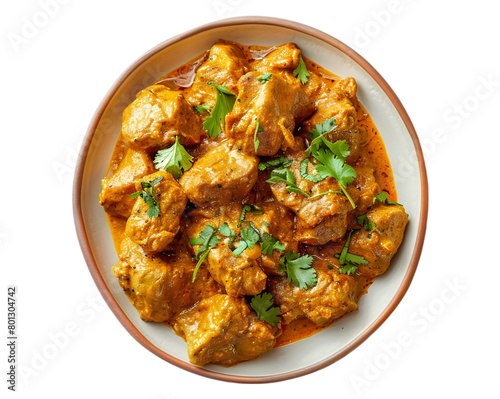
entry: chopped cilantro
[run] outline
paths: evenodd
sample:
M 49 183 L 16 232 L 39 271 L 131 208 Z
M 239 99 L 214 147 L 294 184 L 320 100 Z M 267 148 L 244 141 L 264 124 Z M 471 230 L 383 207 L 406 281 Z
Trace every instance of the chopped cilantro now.
M 374 221 L 369 220 L 366 214 L 362 214 L 364 215 L 358 215 L 357 218 L 358 223 L 363 227 L 365 231 L 370 231 L 368 232 L 375 230 L 377 227 L 376 223 L 372 222 Z
M 272 73 L 267 73 L 257 78 L 258 81 L 262 84 L 266 83 L 270 78 L 272 75 Z
M 257 134 L 260 132 L 263 132 L 264 130 L 258 120 L 256 120 L 256 126 L 254 134 L 254 144 L 255 152 L 257 152 L 260 142 L 257 138 Z
M 349 147 L 344 140 L 337 141 L 332 147 L 334 149 L 328 148 L 321 148 L 312 151 L 312 155 L 320 164 L 315 165 L 318 175 L 327 177 L 330 176 L 336 179 L 340 186 L 342 191 L 346 196 L 354 210 L 356 205 L 346 190 L 346 186 L 351 183 L 356 176 L 356 172 L 353 167 L 345 163 L 345 155 L 346 153 L 345 146 Z
M 221 239 L 215 235 L 216 230 L 212 225 L 208 225 L 200 232 L 198 237 L 194 237 L 189 239 L 190 244 L 194 246 L 202 245 L 194 258 L 199 260 L 193 272 L 192 282 L 194 282 L 196 277 L 197 272 L 199 268 L 208 255 L 211 249 L 215 247 L 219 243 Z
M 224 86 L 218 85 L 213 82 L 208 82 L 207 84 L 215 88 L 217 92 L 217 96 L 216 103 L 212 111 L 210 116 L 207 117 L 203 123 L 203 127 L 207 132 L 208 137 L 213 138 L 217 137 L 221 132 L 221 124 L 224 125 L 225 121 L 225 117 L 227 113 L 231 112 L 236 99 L 236 95 Z
M 320 124 L 316 124 L 315 129 L 312 129 L 310 133 L 310 137 L 312 140 L 309 147 L 306 150 L 306 154 L 310 155 L 312 148 L 317 149 L 321 146 L 330 147 L 328 146 L 332 143 L 326 139 L 325 134 L 329 133 L 335 129 L 336 125 L 335 118 L 328 118 Z
M 218 231 L 220 234 L 229 238 L 228 245 L 228 247 L 232 250 L 236 249 L 235 248 L 233 244 L 236 238 L 236 232 L 230 228 L 227 222 L 224 223 L 224 224 L 219 227 Z
M 163 176 L 161 176 L 150 182 L 141 182 L 141 186 L 143 190 L 134 193 L 130 195 L 133 198 L 141 197 L 149 207 L 147 214 L 149 218 L 157 217 L 159 216 L 160 208 L 158 203 L 153 197 L 153 188 L 157 183 L 163 179 Z
M 209 113 L 211 112 L 211 109 L 209 105 L 205 104 L 201 104 L 199 105 L 194 107 L 194 109 L 198 114 Z
M 273 251 L 276 250 L 279 252 L 283 252 L 286 248 L 286 244 L 281 243 L 281 242 L 268 233 L 267 232 L 263 232 L 260 240 L 261 250 L 262 254 L 269 256 L 273 256 Z
M 174 178 L 179 179 L 185 171 L 189 170 L 192 165 L 193 158 L 178 141 L 178 137 L 176 137 L 174 144 L 168 148 L 158 151 L 154 159 L 155 167 L 157 169 L 162 169 L 172 174 Z
M 352 254 L 348 252 L 352 234 L 356 234 L 360 231 L 357 229 L 350 231 L 348 237 L 340 254 L 334 256 L 339 259 L 339 264 L 344 267 L 339 268 L 339 273 L 344 274 L 353 275 L 357 270 L 359 264 L 365 265 L 369 263 L 363 256 Z
M 263 292 L 263 293 L 253 296 L 250 302 L 250 305 L 257 314 L 258 319 L 267 322 L 273 326 L 276 326 L 280 321 L 280 308 L 274 305 L 274 300 L 271 293 L 267 292 Z
M 291 192 L 298 194 L 302 194 L 308 198 L 311 196 L 303 191 L 296 185 L 296 181 L 293 172 L 288 168 L 276 168 L 271 172 L 270 179 L 265 181 L 272 184 L 279 182 L 284 182 L 286 185 L 286 191 Z
M 373 198 L 373 204 L 374 204 L 378 201 L 382 203 L 386 203 L 388 205 L 397 205 L 401 206 L 403 205 L 388 199 L 388 194 L 386 191 L 382 191 L 382 192 Z
M 286 271 L 287 279 L 288 283 L 292 282 L 296 286 L 306 291 L 308 287 L 314 287 L 317 283 L 317 277 L 316 270 L 312 266 L 313 258 L 309 255 L 302 256 L 292 251 L 290 251 L 285 253 L 280 259 L 280 272 Z
M 301 55 L 299 57 L 299 63 L 297 67 L 293 72 L 294 76 L 303 84 L 307 83 L 308 79 L 310 75 L 308 71 L 304 61 Z
M 263 162 L 259 163 L 258 168 L 261 172 L 262 171 L 273 168 L 280 167 L 287 167 L 291 165 L 293 161 L 289 159 L 285 156 L 281 156 L 281 157 L 273 159 L 267 162 Z

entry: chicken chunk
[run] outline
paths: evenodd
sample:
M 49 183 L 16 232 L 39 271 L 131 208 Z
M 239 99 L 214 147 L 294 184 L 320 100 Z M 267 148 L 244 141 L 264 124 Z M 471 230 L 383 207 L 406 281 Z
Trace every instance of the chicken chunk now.
M 188 354 L 191 362 L 200 366 L 210 363 L 218 364 L 224 366 L 231 366 L 238 363 L 256 358 L 274 347 L 277 337 L 281 331 L 278 327 L 273 327 L 269 323 L 258 320 L 257 316 L 251 309 L 244 298 L 236 298 L 226 295 L 216 295 L 201 301 L 193 308 L 182 313 L 177 317 L 174 330 L 186 340 L 188 347 Z
M 293 161 L 289 168 L 293 173 L 296 184 L 300 189 L 314 198 L 308 198 L 302 194 L 288 191 L 284 182 L 271 183 L 271 190 L 279 203 L 295 212 L 297 216 L 297 227 L 296 238 L 301 242 L 312 245 L 321 245 L 327 242 L 336 240 L 344 236 L 347 226 L 347 214 L 352 208 L 347 198 L 340 191 L 340 187 L 337 181 L 331 177 L 316 183 L 301 177 L 300 165 L 307 155 L 302 151 L 296 152 L 288 151 L 288 159 Z M 310 161 L 306 171 L 310 174 L 314 174 L 313 166 Z M 327 192 L 331 193 L 313 197 L 316 195 Z
M 260 231 L 264 238 L 266 231 L 268 239 L 276 238 L 290 250 L 296 250 L 297 245 L 293 243 L 293 231 L 285 232 L 280 230 L 293 225 L 293 217 L 286 213 L 280 213 L 268 205 L 260 207 L 262 213 L 256 216 L 250 211 L 246 212 L 244 220 L 239 227 L 238 223 L 243 207 L 238 201 L 233 203 L 214 209 L 195 209 L 189 213 L 186 225 L 186 232 L 189 237 L 197 237 L 209 225 L 217 231 L 225 223 L 234 234 L 231 242 L 229 237 L 222 235 L 219 230 L 218 236 L 221 240 L 218 245 L 211 249 L 207 257 L 206 265 L 207 269 L 218 283 L 224 286 L 228 294 L 233 296 L 256 295 L 265 289 L 267 276 L 267 272 L 279 274 L 279 252 L 271 249 L 271 254 L 263 254 L 259 242 L 254 243 L 252 248 L 248 248 L 238 255 L 233 257 L 232 249 L 234 251 L 241 241 L 242 230 L 253 231 L 254 227 Z M 194 245 L 195 254 L 199 250 L 200 246 Z M 290 218 L 287 222 L 285 214 Z M 285 216 L 281 220 L 278 216 Z M 283 238 L 291 240 L 286 242 Z
M 117 169 L 112 176 L 101 180 L 102 190 L 99 197 L 100 203 L 104 208 L 105 212 L 116 217 L 128 218 L 136 200 L 129 196 L 136 191 L 134 181 L 154 172 L 154 167 L 153 163 L 146 154 L 131 150 L 127 150 Z
M 233 110 L 226 117 L 226 126 L 228 137 L 233 138 L 239 147 L 242 147 L 243 151 L 260 156 L 272 156 L 282 149 L 295 146 L 293 133 L 296 125 L 302 121 L 314 111 L 314 106 L 302 89 L 300 83 L 295 79 L 286 79 L 279 74 L 272 74 L 267 82 L 262 83 L 258 80 L 262 73 L 254 70 L 241 77 L 238 83 L 239 94 Z M 259 143 L 256 150 L 255 138 Z
M 255 50 L 253 53 L 256 60 L 252 65 L 256 70 L 265 73 L 277 72 L 285 70 L 293 71 L 298 65 L 301 52 L 294 43 L 288 43 L 271 48 L 272 51 L 266 50 L 260 52 Z
M 231 251 L 227 245 L 220 245 L 212 249 L 208 255 L 208 270 L 214 279 L 220 284 L 224 286 L 228 295 L 234 296 L 257 295 L 265 289 L 267 276 L 258 265 L 255 261 L 256 259 L 252 256 L 252 252 L 248 249 L 238 256 L 233 256 Z
M 176 136 L 181 144 L 198 144 L 205 135 L 200 117 L 187 102 L 181 92 L 173 91 L 162 85 L 153 85 L 139 92 L 136 99 L 124 110 L 122 125 L 122 135 L 127 145 L 130 149 L 152 152 L 167 147 L 175 142 Z
M 330 261 L 316 259 L 312 264 L 317 274 L 317 284 L 313 287 L 304 290 L 288 282 L 285 277 L 270 277 L 268 284 L 268 289 L 272 294 L 276 303 L 280 306 L 283 320 L 287 324 L 296 319 L 306 317 L 320 326 L 325 326 L 346 314 L 357 309 L 357 281 L 355 277 L 339 273 L 337 267 L 327 267 L 331 263 L 335 264 L 336 258 Z
M 151 208 L 142 196 L 137 197 L 130 216 L 127 221 L 125 231 L 126 235 L 133 241 L 141 246 L 145 251 L 158 252 L 166 249 L 169 244 L 173 241 L 180 228 L 180 222 L 182 215 L 187 203 L 187 198 L 179 184 L 172 176 L 171 174 L 164 171 L 160 171 L 146 176 L 136 183 L 136 191 L 148 190 L 142 187 L 142 183 L 150 183 L 156 179 L 160 178 L 162 179 L 151 188 L 151 196 L 158 206 L 159 212 L 158 216 L 153 216 L 147 215 Z
M 227 41 L 220 40 L 210 50 L 208 59 L 201 65 L 196 74 L 192 87 L 187 96 L 188 102 L 193 106 L 204 104 L 213 108 L 217 98 L 217 93 L 214 87 L 207 84 L 209 81 L 225 87 L 234 93 L 238 93 L 237 84 L 239 78 L 251 69 L 241 49 L 237 44 Z
M 402 241 L 405 229 L 408 221 L 408 217 L 403 206 L 393 205 L 381 205 L 366 213 L 367 218 L 376 225 L 375 231 L 368 231 L 361 229 L 357 234 L 353 234 L 349 248 L 349 252 L 362 256 L 369 262 L 367 265 L 358 265 L 358 272 L 362 275 L 369 278 L 379 276 L 387 270 L 391 260 L 397 251 Z
M 189 170 L 185 172 L 179 181 L 190 201 L 196 205 L 202 207 L 223 205 L 233 201 L 241 201 L 248 193 L 256 182 L 258 173 L 257 167 L 259 162 L 258 158 L 246 154 L 241 151 L 230 141 L 225 141 L 210 150 L 197 160 Z
M 329 141 L 334 142 L 338 140 L 345 140 L 349 145 L 349 149 L 352 155 L 358 154 L 361 146 L 366 139 L 364 131 L 356 129 L 357 113 L 355 106 L 357 102 L 356 94 L 357 88 L 354 78 L 345 78 L 337 81 L 333 87 L 330 87 L 323 82 L 320 82 L 314 104 L 316 108 L 316 112 L 302 124 L 302 132 L 307 134 L 319 124 L 330 118 L 335 118 L 336 128 L 325 136 Z
M 191 282 L 195 265 L 189 252 L 181 242 L 177 244 L 174 252 L 163 254 L 153 254 L 147 253 L 138 245 L 126 237 L 122 242 L 119 254 L 120 262 L 113 267 L 114 274 L 119 280 L 120 285 L 133 305 L 137 310 L 141 318 L 146 321 L 163 322 L 169 321 L 172 316 L 193 305 L 202 299 L 223 292 L 221 286 L 216 283 L 206 271 L 199 270 L 195 283 Z

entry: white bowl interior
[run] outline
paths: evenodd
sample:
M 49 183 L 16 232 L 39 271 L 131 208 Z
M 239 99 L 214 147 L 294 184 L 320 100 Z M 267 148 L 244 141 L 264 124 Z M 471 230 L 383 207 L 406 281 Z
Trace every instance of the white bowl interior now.
M 110 291 L 127 316 L 142 334 L 154 345 L 163 351 L 188 363 L 186 343 L 163 324 L 143 322 L 136 311 L 122 291 L 110 268 L 118 261 L 104 212 L 98 201 L 101 179 L 105 174 L 114 145 L 120 130 L 122 110 L 134 99 L 136 93 L 164 74 L 195 57 L 212 46 L 217 39 L 222 38 L 246 44 L 274 45 L 294 41 L 306 56 L 340 76 L 353 76 L 358 84 L 358 97 L 374 120 L 385 142 L 395 175 L 400 202 L 404 204 L 410 219 L 404 241 L 388 272 L 377 279 L 360 301 L 359 310 L 346 316 L 329 328 L 308 339 L 270 351 L 258 359 L 229 368 L 207 366 L 212 370 L 222 374 L 242 376 L 272 376 L 285 373 L 292 373 L 319 363 L 332 356 L 359 337 L 386 309 L 400 287 L 408 270 L 415 245 L 421 208 L 421 183 L 416 152 L 411 138 L 400 116 L 388 97 L 374 79 L 360 66 L 340 50 L 314 37 L 283 27 L 271 25 L 250 24 L 242 26 L 220 27 L 202 32 L 167 47 L 146 60 L 131 73 L 110 100 L 97 126 L 87 157 L 84 171 L 81 198 L 83 218 L 90 245 L 99 269 Z

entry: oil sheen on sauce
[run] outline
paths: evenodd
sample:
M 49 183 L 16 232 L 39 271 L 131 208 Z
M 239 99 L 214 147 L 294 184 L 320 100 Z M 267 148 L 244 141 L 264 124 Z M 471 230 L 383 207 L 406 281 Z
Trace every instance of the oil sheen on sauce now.
M 366 133 L 366 141 L 362 148 L 362 156 L 374 171 L 374 176 L 381 189 L 387 191 L 391 200 L 397 201 L 397 195 L 393 173 L 383 140 L 371 117 L 360 102 L 356 103 L 357 115 L 357 127 Z M 192 84 L 198 67 L 208 58 L 208 51 L 159 78 L 154 84 L 162 84 L 174 90 L 188 90 Z M 282 333 L 277 339 L 275 347 L 283 346 L 311 336 L 330 326 L 321 327 L 305 318 L 296 320 L 288 324 L 282 323 Z M 117 254 L 124 235 L 126 220 L 108 215 L 106 214 Z M 106 174 L 107 178 L 117 170 L 126 150 L 122 140 L 118 137 Z M 329 71 L 305 57 L 303 58 L 309 71 L 313 71 L 324 78 L 325 82 L 332 85 L 340 77 Z M 243 50 L 250 63 L 254 60 L 263 58 L 272 51 L 275 47 L 254 46 L 243 45 Z M 324 246 L 313 256 L 325 258 L 341 251 L 342 244 L 333 243 Z M 359 281 L 357 295 L 358 299 L 367 292 L 373 280 L 358 276 Z M 192 154 L 197 158 L 196 154 Z

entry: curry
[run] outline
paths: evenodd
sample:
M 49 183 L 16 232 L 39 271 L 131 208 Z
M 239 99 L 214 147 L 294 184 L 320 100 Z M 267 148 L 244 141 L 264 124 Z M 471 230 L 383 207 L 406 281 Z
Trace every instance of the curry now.
M 112 268 L 119 284 L 144 321 L 164 323 L 186 341 L 190 361 L 199 366 L 210 363 L 229 366 L 253 359 L 269 350 L 308 337 L 357 309 L 359 300 L 376 277 L 385 272 L 402 241 L 408 218 L 403 205 L 399 205 L 390 163 L 380 133 L 357 97 L 357 86 L 354 77 L 341 78 L 306 58 L 293 42 L 273 47 L 251 46 L 220 40 L 206 53 L 166 75 L 138 93 L 135 100 L 123 111 L 122 127 L 102 187 L 100 202 L 106 212 L 120 262 Z

